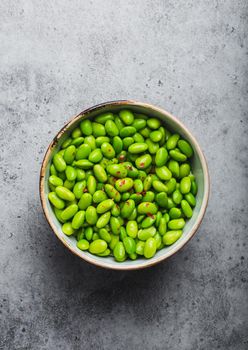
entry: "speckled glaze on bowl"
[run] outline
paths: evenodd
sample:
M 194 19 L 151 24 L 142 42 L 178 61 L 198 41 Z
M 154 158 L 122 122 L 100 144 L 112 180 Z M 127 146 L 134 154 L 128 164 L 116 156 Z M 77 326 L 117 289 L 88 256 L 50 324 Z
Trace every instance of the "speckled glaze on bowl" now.
M 209 176 L 206 161 L 197 141 L 182 123 L 174 116 L 162 109 L 149 104 L 128 100 L 121 100 L 119 101 L 113 101 L 100 104 L 85 110 L 73 118 L 60 130 L 51 143 L 48 148 L 41 166 L 40 179 L 40 196 L 43 209 L 47 220 L 57 237 L 61 240 L 63 244 L 75 254 L 86 261 L 100 267 L 119 270 L 131 270 L 140 269 L 154 265 L 168 258 L 177 252 L 193 237 L 200 225 L 207 207 L 209 192 Z M 49 168 L 54 154 L 63 142 L 69 133 L 84 119 L 93 117 L 107 111 L 116 112 L 124 108 L 135 112 L 145 114 L 151 117 L 156 117 L 163 121 L 169 129 L 177 132 L 184 138 L 189 141 L 194 150 L 194 156 L 192 162 L 193 171 L 198 185 L 197 202 L 192 218 L 187 222 L 183 230 L 183 235 L 176 243 L 157 252 L 154 257 L 150 259 L 140 258 L 134 261 L 128 260 L 124 262 L 117 262 L 111 257 L 98 257 L 86 252 L 79 250 L 76 245 L 76 239 L 73 237 L 68 237 L 62 232 L 61 225 L 57 219 L 48 200 L 48 196 L 49 190 L 48 186 Z

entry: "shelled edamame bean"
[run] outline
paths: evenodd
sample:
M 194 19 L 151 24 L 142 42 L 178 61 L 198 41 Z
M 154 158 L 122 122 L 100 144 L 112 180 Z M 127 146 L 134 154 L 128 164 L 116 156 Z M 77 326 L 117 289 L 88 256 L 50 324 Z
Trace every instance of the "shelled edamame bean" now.
M 62 226 L 62 230 L 65 235 L 75 237 L 77 241 L 77 248 L 103 258 L 111 255 L 119 263 L 129 259 L 134 260 L 142 257 L 149 259 L 155 255 L 157 251 L 175 243 L 181 237 L 186 221 L 192 217 L 193 210 L 196 205 L 197 183 L 191 168 L 191 159 L 194 153 L 191 145 L 176 132 L 169 131 L 164 123 L 157 118 L 136 114 L 129 110 L 122 109 L 117 115 L 110 112 L 98 115 L 93 119 L 84 119 L 80 123 L 63 142 L 58 152 L 54 155 L 50 168 L 50 174 L 48 184 L 50 191 L 48 198 L 54 210 L 55 215 Z

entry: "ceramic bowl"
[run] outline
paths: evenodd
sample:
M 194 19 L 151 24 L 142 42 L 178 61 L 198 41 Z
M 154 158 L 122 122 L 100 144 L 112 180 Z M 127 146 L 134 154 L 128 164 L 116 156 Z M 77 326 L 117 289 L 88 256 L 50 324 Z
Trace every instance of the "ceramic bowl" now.
M 200 225 L 207 207 L 209 192 L 209 178 L 207 164 L 202 151 L 197 141 L 183 124 L 174 116 L 162 109 L 149 104 L 128 100 L 122 101 L 113 101 L 100 104 L 85 110 L 70 120 L 58 133 L 54 138 L 47 150 L 42 164 L 40 176 L 40 194 L 42 206 L 47 220 L 53 231 L 62 243 L 72 252 L 89 263 L 106 268 L 120 270 L 134 270 L 149 267 L 165 260 L 177 252 L 193 237 Z M 129 260 L 120 263 L 115 261 L 112 257 L 98 257 L 84 251 L 79 250 L 76 245 L 76 239 L 73 237 L 68 237 L 62 232 L 61 225 L 54 214 L 48 198 L 49 189 L 48 185 L 49 169 L 53 156 L 68 135 L 83 119 L 90 118 L 107 111 L 116 112 L 124 108 L 132 110 L 133 112 L 142 113 L 150 117 L 156 117 L 163 121 L 169 129 L 180 134 L 184 138 L 189 141 L 194 150 L 194 155 L 192 161 L 192 168 L 198 185 L 197 202 L 192 218 L 188 220 L 183 230 L 183 234 L 177 242 L 170 246 L 164 248 L 156 253 L 154 257 L 150 259 L 140 258 L 134 261 Z

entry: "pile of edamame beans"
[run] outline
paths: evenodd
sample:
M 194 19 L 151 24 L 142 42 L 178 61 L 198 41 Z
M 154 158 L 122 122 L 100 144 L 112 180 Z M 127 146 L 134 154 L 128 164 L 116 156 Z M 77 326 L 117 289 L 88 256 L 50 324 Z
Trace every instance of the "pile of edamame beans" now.
M 134 260 L 139 257 L 152 258 L 157 251 L 176 242 L 181 237 L 185 221 L 191 218 L 196 201 L 197 185 L 194 176 L 191 171 L 190 159 L 193 155 L 193 150 L 190 144 L 176 133 L 171 133 L 159 119 L 148 117 L 144 115 L 133 113 L 129 110 L 121 110 L 118 114 L 106 113 L 96 116 L 93 120 L 85 119 L 75 128 L 63 143 L 60 150 L 54 155 L 50 169 L 49 185 L 50 191 L 48 198 L 53 207 L 55 215 L 62 225 L 62 230 L 65 235 L 76 237 L 79 249 L 101 257 L 113 256 L 116 261 L 122 262 L 129 258 Z

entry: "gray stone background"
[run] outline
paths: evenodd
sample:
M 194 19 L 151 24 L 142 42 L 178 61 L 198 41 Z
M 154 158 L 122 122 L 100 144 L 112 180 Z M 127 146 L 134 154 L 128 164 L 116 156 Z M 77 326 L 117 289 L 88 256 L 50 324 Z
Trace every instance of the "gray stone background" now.
M 0 281 L 0 349 L 150 349 L 195 350 L 199 349 L 248 350 L 247 199 L 248 160 L 247 155 L 247 113 L 248 109 L 247 88 L 247 63 L 248 53 L 247 32 L 248 4 L 246 0 L 237 0 L 117 1 L 111 0 L 75 1 L 27 1 L 1 0 L 0 5 L 0 72 L 1 76 L 0 183 L 1 258 Z M 40 165 L 49 142 L 68 119 L 85 108 L 104 101 L 128 98 L 149 102 L 166 109 L 180 118 L 198 139 L 207 157 L 211 179 L 211 195 L 207 214 L 197 234 L 185 248 L 170 260 L 150 269 L 130 273 L 105 270 L 88 265 L 67 251 L 53 234 L 44 217 L 40 204 L 38 186 Z

